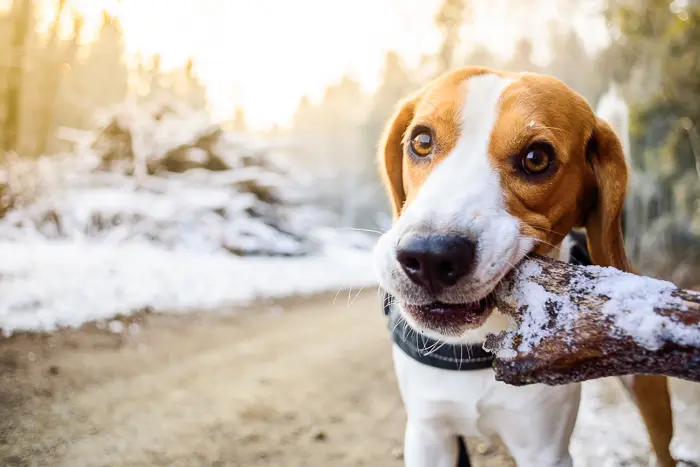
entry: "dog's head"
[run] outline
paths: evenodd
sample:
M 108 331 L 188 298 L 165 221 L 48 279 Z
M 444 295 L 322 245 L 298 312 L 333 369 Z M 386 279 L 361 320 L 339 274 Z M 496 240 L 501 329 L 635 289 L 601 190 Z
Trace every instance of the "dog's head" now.
M 553 77 L 529 73 L 509 74 L 482 68 L 464 68 L 438 78 L 417 93 L 400 102 L 380 141 L 379 162 L 393 204 L 394 226 L 375 245 L 375 265 L 381 285 L 396 298 L 403 315 L 417 330 L 441 339 L 458 342 L 467 331 L 481 326 L 491 313 L 489 296 L 503 276 L 530 252 L 550 253 L 574 227 L 586 227 L 592 262 L 628 270 L 620 220 L 627 184 L 627 166 L 618 138 L 608 124 L 597 118 L 584 98 Z

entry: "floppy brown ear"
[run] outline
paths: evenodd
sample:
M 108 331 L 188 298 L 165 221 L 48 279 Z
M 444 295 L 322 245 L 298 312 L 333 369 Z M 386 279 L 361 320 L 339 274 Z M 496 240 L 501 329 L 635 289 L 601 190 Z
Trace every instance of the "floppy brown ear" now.
M 590 141 L 587 155 L 591 164 L 597 189 L 597 199 L 594 208 L 589 213 L 586 223 L 589 250 L 593 263 L 602 266 L 612 266 L 620 270 L 637 273 L 630 265 L 625 251 L 621 220 L 628 183 L 628 168 L 621 144 L 617 136 L 610 126 L 601 119 L 597 119 L 596 127 Z M 673 416 L 667 378 L 662 376 L 634 375 L 627 386 L 633 396 L 643 418 L 654 450 L 661 466 L 675 466 L 676 462 L 671 455 L 670 446 L 673 435 Z
M 382 178 L 392 202 L 392 207 L 394 219 L 398 218 L 406 198 L 403 183 L 403 140 L 404 134 L 413 119 L 418 98 L 416 94 L 399 102 L 393 115 L 385 127 L 378 149 L 378 159 Z
M 621 223 L 623 208 L 627 190 L 628 168 L 621 144 L 619 139 L 608 123 L 598 117 L 595 129 L 588 145 L 587 156 L 592 167 L 595 180 L 597 195 L 595 205 L 588 215 L 585 227 L 587 232 L 589 249 L 593 263 L 602 266 L 611 266 L 624 271 L 630 271 L 630 265 L 626 254 Z

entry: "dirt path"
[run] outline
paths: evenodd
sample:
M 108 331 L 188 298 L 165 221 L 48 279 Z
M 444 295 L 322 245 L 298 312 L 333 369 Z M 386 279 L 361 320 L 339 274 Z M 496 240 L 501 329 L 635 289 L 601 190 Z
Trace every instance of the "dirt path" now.
M 125 323 L 121 334 L 93 327 L 49 336 L 18 336 L 0 342 L 0 466 L 53 466 L 60 467 L 193 466 L 400 466 L 404 416 L 391 367 L 390 346 L 375 292 L 362 293 L 349 308 L 346 295 L 334 301 L 334 294 L 280 302 L 226 315 L 143 315 Z M 479 456 L 476 465 L 504 466 L 500 452 Z

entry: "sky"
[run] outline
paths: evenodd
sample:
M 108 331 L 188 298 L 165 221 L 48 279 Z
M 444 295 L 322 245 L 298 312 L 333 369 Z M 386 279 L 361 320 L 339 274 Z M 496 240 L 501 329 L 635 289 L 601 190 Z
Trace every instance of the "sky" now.
M 358 80 L 369 93 L 377 86 L 386 52 L 390 50 L 399 52 L 409 65 L 416 64 L 423 54 L 433 53 L 439 48 L 440 36 L 432 21 L 441 0 L 68 0 L 71 7 L 79 10 L 86 18 L 88 34 L 97 30 L 103 8 L 118 16 L 122 25 L 127 55 L 133 57 L 138 52 L 145 56 L 161 53 L 164 68 L 178 66 L 192 56 L 198 74 L 206 86 L 211 113 L 216 120 L 231 118 L 237 105 L 243 107 L 249 124 L 257 129 L 285 123 L 290 119 L 303 95 L 318 99 L 328 85 L 338 81 L 347 74 Z M 508 55 L 518 37 L 523 33 L 541 41 L 546 33 L 545 21 L 558 15 L 557 0 L 475 0 L 477 11 L 474 27 L 464 32 L 465 44 L 474 39 L 484 42 L 497 53 Z M 588 18 L 582 18 L 574 25 L 583 32 L 588 46 L 594 48 L 604 40 L 605 28 Z M 595 6 L 599 0 L 580 0 L 581 4 Z

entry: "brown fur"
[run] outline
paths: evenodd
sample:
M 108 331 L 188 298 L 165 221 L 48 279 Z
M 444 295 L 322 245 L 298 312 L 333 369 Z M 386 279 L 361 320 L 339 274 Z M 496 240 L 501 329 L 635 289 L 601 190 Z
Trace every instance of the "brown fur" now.
M 420 91 L 401 101 L 385 130 L 379 145 L 379 162 L 382 176 L 392 201 L 394 218 L 410 203 L 433 168 L 452 151 L 460 135 L 458 120 L 459 112 L 464 103 L 465 87 L 469 78 L 490 72 L 484 68 L 464 68 L 453 73 L 442 76 L 433 80 Z M 405 145 L 414 127 L 420 125 L 435 129 L 436 149 L 431 164 L 416 164 L 404 155 Z
M 596 117 L 585 99 L 555 78 L 534 74 L 508 74 L 481 68 L 464 68 L 435 79 L 419 92 L 401 102 L 389 123 L 380 144 L 379 157 L 382 175 L 392 201 L 394 218 L 398 217 L 404 207 L 413 200 L 433 168 L 450 155 L 460 135 L 459 117 L 471 77 L 488 73 L 515 78 L 501 96 L 498 118 L 490 138 L 489 155 L 492 166 L 499 170 L 508 211 L 523 221 L 522 234 L 540 240 L 537 252 L 544 253 L 560 242 L 575 227 L 586 227 L 591 257 L 595 264 L 614 267 L 626 271 L 632 270 L 625 252 L 621 226 L 621 214 L 627 186 L 627 167 L 620 142 L 609 125 Z M 673 436 L 672 413 L 666 377 L 634 376 L 630 391 L 643 417 L 656 455 L 664 467 L 676 466 L 668 446 Z M 551 175 L 535 182 L 524 179 L 513 171 L 512 156 L 535 141 L 546 141 L 555 148 L 556 166 Z M 431 161 L 414 162 L 404 154 L 407 139 L 416 125 L 426 125 L 433 129 L 436 148 Z

